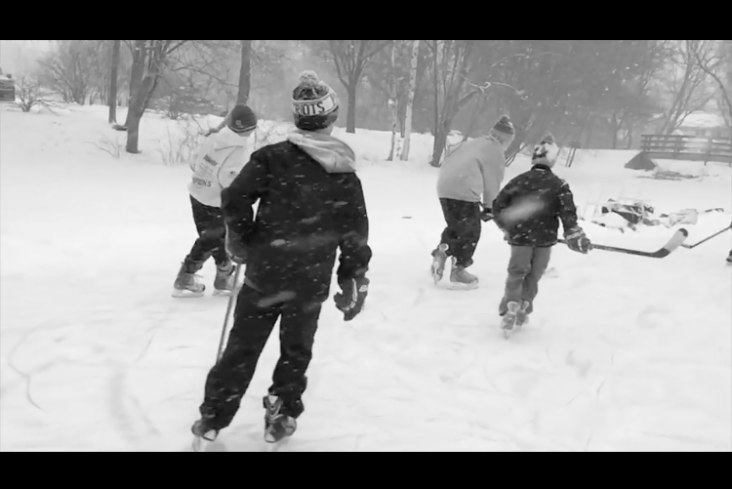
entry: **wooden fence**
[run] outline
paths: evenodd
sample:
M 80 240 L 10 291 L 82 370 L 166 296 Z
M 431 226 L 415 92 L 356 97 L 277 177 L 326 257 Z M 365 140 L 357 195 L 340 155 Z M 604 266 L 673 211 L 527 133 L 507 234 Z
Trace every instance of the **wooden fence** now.
M 701 161 L 705 163 L 711 161 L 732 164 L 732 139 L 726 138 L 704 138 L 682 135 L 642 135 L 642 149 L 650 158 Z

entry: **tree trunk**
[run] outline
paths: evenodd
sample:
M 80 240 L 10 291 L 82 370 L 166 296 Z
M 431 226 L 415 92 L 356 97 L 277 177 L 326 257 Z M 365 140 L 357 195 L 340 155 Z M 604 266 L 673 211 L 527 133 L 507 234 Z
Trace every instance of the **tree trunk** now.
M 391 111 L 392 126 L 391 145 L 390 152 L 387 161 L 392 161 L 395 159 L 395 155 L 397 143 L 397 134 L 399 119 L 397 99 L 398 97 L 398 83 L 396 69 L 396 62 L 397 44 L 392 42 L 391 59 L 391 68 L 392 70 L 390 83 L 391 83 L 389 92 L 390 97 L 389 104 Z
M 631 148 L 632 150 L 634 125 L 632 121 L 629 121 L 627 127 L 627 144 L 626 149 L 630 150 Z
M 133 116 L 132 112 L 133 102 L 136 98 L 139 91 L 140 91 L 147 58 L 147 49 L 145 40 L 136 40 L 133 47 L 131 73 L 129 83 L 128 111 L 124 126 L 129 127 Z
M 386 161 L 393 161 L 396 157 L 397 138 L 398 126 L 398 114 L 396 106 L 396 102 L 391 104 L 392 128 L 391 143 L 391 147 L 389 155 Z
M 346 132 L 348 133 L 355 134 L 356 124 L 356 104 L 357 88 L 358 82 L 351 79 L 348 88 L 347 86 L 348 108 L 347 113 Z
M 117 94 L 118 90 L 117 84 L 118 78 L 118 70 L 120 55 L 121 40 L 113 40 L 110 83 L 110 87 L 108 96 L 109 114 L 109 123 L 116 123 Z
M 150 87 L 147 92 L 143 103 L 141 117 L 148 108 L 151 100 L 157 87 L 159 80 L 159 76 L 155 75 L 153 79 Z
M 157 84 L 158 73 L 157 68 L 157 64 L 160 60 L 150 60 L 149 66 L 149 70 L 146 74 L 147 57 L 145 41 L 141 41 L 142 45 L 138 42 L 135 54 L 133 57 L 132 75 L 130 81 L 130 89 L 131 95 L 129 103 L 126 123 L 127 133 L 126 151 L 129 153 L 139 153 L 138 143 L 139 139 L 139 124 L 153 91 Z M 137 49 L 140 45 L 142 49 Z M 154 56 L 152 52 L 149 55 Z
M 415 94 L 416 84 L 417 65 L 419 52 L 419 40 L 414 40 L 412 50 L 412 55 L 410 71 L 408 96 L 404 127 L 404 138 L 401 156 L 401 161 L 408 161 L 410 146 L 410 140 L 412 125 L 413 107 Z
M 612 149 L 617 149 L 619 127 L 617 115 L 617 111 L 614 110 L 612 114 L 611 120 L 612 138 Z
M 448 128 L 450 125 L 449 121 L 440 121 L 436 129 L 433 144 L 433 149 L 432 158 L 430 165 L 436 168 L 440 167 L 443 154 L 447 145 Z
M 250 93 L 251 83 L 251 40 L 241 40 L 241 59 L 237 100 L 237 104 L 247 104 Z

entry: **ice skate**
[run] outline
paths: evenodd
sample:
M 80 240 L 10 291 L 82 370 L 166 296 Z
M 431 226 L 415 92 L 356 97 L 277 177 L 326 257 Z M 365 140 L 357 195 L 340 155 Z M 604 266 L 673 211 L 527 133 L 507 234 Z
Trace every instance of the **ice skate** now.
M 457 266 L 454 256 L 452 259 L 452 266 L 450 278 L 450 284 L 451 288 L 459 290 L 470 290 L 478 287 L 478 278 L 467 271 L 465 267 Z
M 728 265 L 732 265 L 732 252 L 731 250 L 728 256 L 727 255 L 726 261 Z
M 174 289 L 172 295 L 175 298 L 196 298 L 204 296 L 205 286 L 202 284 L 198 283 L 196 274 L 189 272 L 186 264 L 183 264 L 174 283 Z
M 522 301 L 521 306 L 517 314 L 516 327 L 519 328 L 527 324 L 529 320 L 529 314 L 525 311 L 527 311 L 530 304 L 528 301 Z
M 191 430 L 194 436 L 192 447 L 195 452 L 205 452 L 210 443 L 214 442 L 218 435 L 218 430 L 214 429 L 211 424 L 213 419 L 204 417 L 196 421 L 192 427 Z
M 264 438 L 266 442 L 272 444 L 284 441 L 295 433 L 297 426 L 295 418 L 280 413 L 283 404 L 281 399 L 276 396 L 269 395 L 263 398 L 263 406 L 266 410 L 265 417 L 265 429 Z
M 443 278 L 444 270 L 447 259 L 447 255 L 446 253 L 448 248 L 447 244 L 442 243 L 438 245 L 437 249 L 432 252 L 433 259 L 431 267 L 431 272 L 435 285 Z
M 503 317 L 501 323 L 501 328 L 504 334 L 504 337 L 507 338 L 514 333 L 517 328 L 516 325 L 520 309 L 518 303 L 514 301 L 510 301 L 507 305 L 508 310 Z
M 236 287 L 235 280 L 235 267 L 230 263 L 223 267 L 217 267 L 216 276 L 214 280 L 214 289 L 213 296 L 230 296 L 234 291 Z

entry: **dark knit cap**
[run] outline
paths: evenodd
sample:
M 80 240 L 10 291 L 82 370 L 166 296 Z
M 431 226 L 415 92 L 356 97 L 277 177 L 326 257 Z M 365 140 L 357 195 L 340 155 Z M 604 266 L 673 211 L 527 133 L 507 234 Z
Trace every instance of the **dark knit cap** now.
M 253 111 L 247 106 L 243 104 L 239 104 L 232 109 L 228 126 L 233 132 L 240 134 L 255 129 L 257 126 L 257 118 Z
M 314 131 L 326 128 L 334 123 L 338 118 L 339 101 L 334 91 L 318 77 L 314 71 L 304 71 L 300 76 L 298 85 L 293 91 L 293 97 L 292 106 L 295 126 L 299 129 L 307 131 Z
M 508 116 L 503 115 L 495 125 L 494 130 L 502 133 L 510 135 L 514 135 L 515 133 L 514 127 L 510 120 Z

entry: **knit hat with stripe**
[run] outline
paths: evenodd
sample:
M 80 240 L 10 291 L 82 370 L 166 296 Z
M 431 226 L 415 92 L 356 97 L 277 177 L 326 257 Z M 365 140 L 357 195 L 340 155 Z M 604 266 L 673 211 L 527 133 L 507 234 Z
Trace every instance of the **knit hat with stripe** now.
M 299 129 L 307 131 L 314 131 L 324 129 L 335 123 L 338 117 L 339 101 L 333 89 L 323 82 L 314 71 L 304 71 L 300 76 L 298 85 L 293 91 L 292 107 L 295 126 Z

